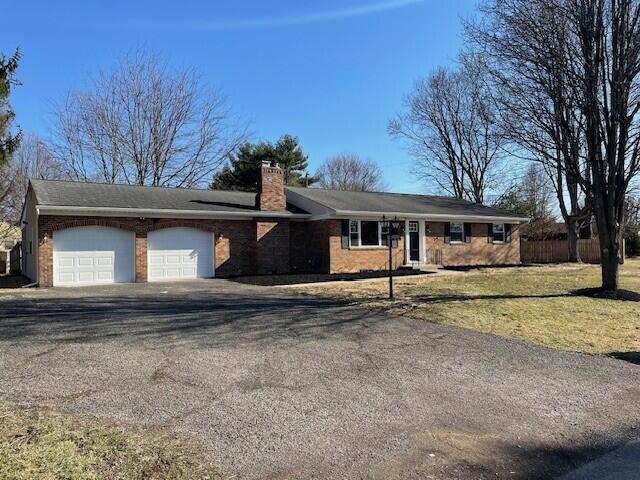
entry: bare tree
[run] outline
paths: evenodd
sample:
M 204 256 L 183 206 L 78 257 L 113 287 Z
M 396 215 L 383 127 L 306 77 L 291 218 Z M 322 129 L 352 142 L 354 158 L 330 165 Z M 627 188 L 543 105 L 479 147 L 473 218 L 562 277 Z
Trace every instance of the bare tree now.
M 540 225 L 544 225 L 554 221 L 553 208 L 554 192 L 549 179 L 540 164 L 530 163 L 521 178 L 515 182 L 501 194 L 499 198 L 493 203 L 493 206 L 516 213 L 529 218 L 530 222 L 527 227 L 541 219 Z M 529 232 L 535 231 L 537 226 L 525 229 Z
M 499 128 L 492 96 L 488 91 L 478 60 L 472 57 L 465 57 L 459 68 L 455 70 L 440 68 L 427 78 L 416 82 L 414 89 L 406 98 L 406 110 L 389 123 L 389 133 L 408 142 L 409 151 L 418 161 L 413 171 L 429 183 L 433 182 L 450 195 L 480 203 L 484 202 L 486 192 L 495 185 L 497 168 L 503 158 L 504 138 Z
M 102 71 L 90 78 L 86 90 L 70 92 L 65 101 L 56 109 L 53 151 L 56 157 L 64 161 L 75 179 L 144 185 L 187 187 L 198 186 L 211 178 L 213 172 L 221 166 L 225 159 L 245 138 L 245 129 L 237 127 L 224 98 L 219 92 L 205 88 L 198 74 L 191 68 L 173 69 L 156 55 L 143 52 L 124 57 L 113 71 Z
M 52 156 L 44 142 L 35 135 L 25 135 L 18 148 L 9 159 L 7 164 L 0 167 L 0 221 L 13 225 L 18 225 L 26 192 L 29 178 L 52 179 L 66 178 L 66 174 L 63 166 Z
M 640 6 L 636 0 L 493 0 L 485 6 L 487 24 L 473 32 L 478 40 L 494 63 L 493 72 L 503 72 L 496 77 L 502 86 L 521 99 L 507 113 L 518 128 L 527 129 L 540 134 L 523 143 L 554 171 L 560 172 L 557 178 L 571 179 L 572 185 L 584 192 L 587 207 L 591 208 L 596 220 L 602 258 L 602 287 L 606 290 L 617 290 L 624 205 L 629 184 L 640 171 L 640 139 L 637 116 L 640 105 L 637 88 L 640 69 Z M 534 87 L 522 90 L 521 85 Z
M 559 208 L 568 230 L 569 261 L 579 261 L 577 244 L 580 223 L 591 220 L 591 212 L 576 172 L 583 172 L 587 169 L 583 158 L 585 149 L 583 133 L 584 119 L 570 86 L 572 79 L 566 65 L 571 62 L 569 43 L 572 34 L 558 0 L 490 0 L 481 6 L 485 21 L 467 24 L 466 32 L 480 52 L 485 62 L 488 79 L 492 81 L 503 130 L 512 147 L 516 147 L 514 154 L 530 160 L 541 162 L 555 190 Z
M 340 190 L 361 191 L 383 191 L 388 188 L 382 178 L 382 171 L 378 164 L 371 160 L 363 158 L 355 154 L 341 154 L 328 158 L 320 167 L 316 173 L 317 183 L 320 187 L 324 188 Z

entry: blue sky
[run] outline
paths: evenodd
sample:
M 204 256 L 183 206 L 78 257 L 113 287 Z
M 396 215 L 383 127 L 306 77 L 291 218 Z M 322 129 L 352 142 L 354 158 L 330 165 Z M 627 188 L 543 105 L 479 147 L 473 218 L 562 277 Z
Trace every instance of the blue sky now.
M 350 151 L 373 159 L 381 165 L 392 191 L 425 192 L 425 186 L 412 180 L 409 170 L 412 162 L 401 143 L 386 134 L 387 121 L 402 108 L 402 100 L 416 79 L 427 74 L 438 65 L 453 63 L 461 44 L 461 19 L 473 13 L 475 2 L 430 0 L 361 0 L 295 1 L 291 0 L 145 1 L 106 0 L 94 1 L 55 1 L 10 0 L 3 7 L 3 34 L 0 39 L 0 52 L 9 53 L 18 45 L 24 53 L 18 76 L 24 85 L 15 90 L 12 101 L 21 129 L 47 137 L 52 102 L 61 100 L 70 88 L 81 88 L 88 73 L 111 66 L 122 53 L 144 47 L 168 57 L 173 64 L 196 66 L 208 83 L 223 90 L 235 112 L 249 123 L 255 139 L 274 140 L 286 132 L 297 135 L 310 158 L 312 172 L 327 156 Z

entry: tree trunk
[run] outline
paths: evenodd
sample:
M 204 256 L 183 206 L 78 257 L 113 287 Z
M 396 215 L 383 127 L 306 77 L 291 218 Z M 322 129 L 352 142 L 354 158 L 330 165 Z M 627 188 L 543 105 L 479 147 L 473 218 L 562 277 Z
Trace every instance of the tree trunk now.
M 617 247 L 611 248 L 601 248 L 601 255 L 602 289 L 608 291 L 614 291 L 618 289 L 619 275 L 619 253 Z
M 580 262 L 578 247 L 578 240 L 577 223 L 574 217 L 569 217 L 566 223 L 567 225 L 567 234 L 568 256 L 568 262 Z

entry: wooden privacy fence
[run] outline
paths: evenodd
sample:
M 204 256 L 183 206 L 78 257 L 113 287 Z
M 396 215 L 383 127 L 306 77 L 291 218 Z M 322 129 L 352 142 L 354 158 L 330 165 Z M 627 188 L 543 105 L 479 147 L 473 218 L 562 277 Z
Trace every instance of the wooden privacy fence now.
M 527 240 L 521 240 L 521 259 L 522 263 L 558 263 L 568 261 L 568 240 L 541 240 L 537 241 Z M 600 248 L 598 239 L 578 239 L 578 250 L 581 262 L 597 264 L 600 263 Z

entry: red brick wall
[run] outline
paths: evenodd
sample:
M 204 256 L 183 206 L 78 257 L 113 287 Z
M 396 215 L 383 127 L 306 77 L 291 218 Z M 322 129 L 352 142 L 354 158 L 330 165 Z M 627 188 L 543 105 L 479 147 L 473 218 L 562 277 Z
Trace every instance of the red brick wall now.
M 136 282 L 147 281 L 147 235 L 149 231 L 165 228 L 180 227 L 196 228 L 217 233 L 215 248 L 216 276 L 226 276 L 265 273 L 307 272 L 328 273 L 358 272 L 362 270 L 382 270 L 387 268 L 389 250 L 385 247 L 341 249 L 341 220 L 327 220 L 307 222 L 290 222 L 286 220 L 220 220 L 152 219 L 88 217 L 42 216 L 39 219 L 39 282 L 41 286 L 51 286 L 53 279 L 53 244 L 56 230 L 81 226 L 96 225 L 125 229 L 135 232 L 136 266 Z M 512 226 L 512 242 L 503 244 L 492 244 L 487 242 L 487 224 L 472 224 L 472 242 L 459 244 L 444 244 L 444 222 L 431 222 L 426 237 L 427 259 L 435 249 L 442 251 L 442 265 L 450 266 L 504 264 L 516 264 L 520 262 L 520 247 L 518 226 Z M 395 269 L 404 263 L 404 241 L 400 239 L 398 247 L 393 250 L 393 265 Z
M 53 243 L 50 232 L 48 232 L 46 239 L 41 229 L 39 232 L 38 267 L 38 281 L 40 286 L 52 286 L 53 276 Z
M 286 199 L 284 191 L 284 177 L 283 172 L 279 167 L 262 166 L 259 187 L 259 193 L 257 197 L 259 209 L 265 211 L 282 211 L 286 210 Z
M 311 263 L 308 251 L 309 222 L 291 222 L 290 225 L 289 249 L 290 253 L 290 267 L 292 272 L 309 272 L 311 269 Z
M 288 273 L 290 270 L 290 257 L 289 253 L 290 239 L 290 225 L 288 220 L 275 220 L 271 221 L 260 221 L 256 222 L 257 245 L 257 273 L 261 274 L 276 273 Z
M 146 234 L 138 234 L 135 239 L 135 281 L 139 283 L 143 283 L 147 281 L 148 268 L 147 245 L 147 239 Z
M 512 225 L 512 241 L 507 243 L 489 243 L 487 239 L 487 224 L 473 223 L 471 229 L 472 239 L 470 243 L 460 243 L 448 244 L 444 242 L 445 222 L 428 222 L 429 231 L 426 235 L 427 258 L 429 259 L 433 250 L 438 249 L 442 250 L 442 265 L 447 266 L 462 266 L 485 265 L 516 264 L 520 263 L 520 244 L 519 229 L 517 225 Z
M 90 217 L 39 216 L 39 225 L 40 246 L 39 253 L 39 285 L 44 286 L 51 286 L 53 282 L 53 244 L 56 230 L 85 226 L 104 226 L 124 229 L 135 232 L 136 240 L 136 281 L 145 282 L 147 275 L 147 235 L 149 231 L 165 228 L 182 227 L 194 228 L 214 232 L 217 236 L 221 234 L 223 238 L 216 238 L 215 253 L 215 276 L 225 276 L 249 274 L 255 273 L 257 249 L 256 222 L 251 220 L 244 221 L 234 220 L 153 219 Z M 278 268 L 284 271 L 288 268 L 288 264 Z M 275 261 L 282 259 L 279 255 Z M 43 241 L 46 234 L 47 242 Z
M 331 221 L 325 220 L 320 221 L 300 222 L 291 222 L 290 233 L 290 264 L 292 272 L 305 273 L 329 273 L 329 226 Z
M 329 241 L 329 250 L 330 262 L 329 269 L 330 273 L 350 273 L 359 272 L 363 270 L 383 270 L 388 268 L 388 259 L 389 253 L 387 247 L 356 247 L 348 249 L 342 249 L 341 242 L 341 220 L 329 220 L 327 222 Z M 398 243 L 398 247 L 392 249 L 392 253 L 393 267 L 396 268 L 404 263 L 404 243 L 402 237 Z

